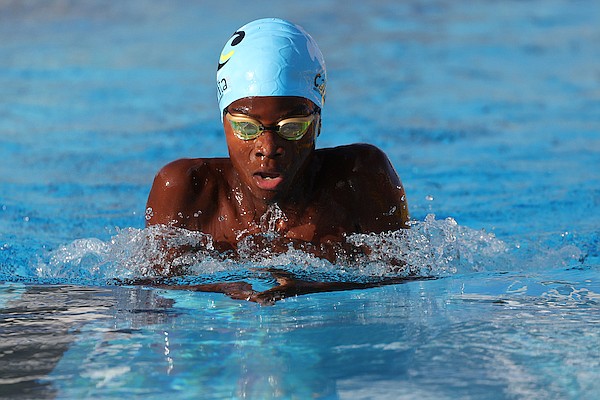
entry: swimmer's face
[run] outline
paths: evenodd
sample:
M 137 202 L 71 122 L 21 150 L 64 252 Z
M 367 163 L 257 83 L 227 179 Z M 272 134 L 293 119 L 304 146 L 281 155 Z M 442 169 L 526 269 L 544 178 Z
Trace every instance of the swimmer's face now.
M 267 128 L 261 135 L 254 139 L 248 140 L 242 140 L 235 135 L 228 119 L 224 118 L 224 128 L 231 161 L 242 182 L 256 198 L 269 202 L 273 202 L 284 199 L 293 194 L 295 189 L 304 184 L 303 177 L 304 172 L 315 146 L 315 138 L 320 121 L 320 115 L 316 114 L 306 133 L 298 140 L 288 140 L 283 138 L 273 130 Z M 238 116 L 247 116 L 266 127 L 273 127 L 283 120 L 296 117 L 305 117 L 314 114 L 317 107 L 309 100 L 298 97 L 247 97 L 234 102 L 226 109 L 230 114 Z

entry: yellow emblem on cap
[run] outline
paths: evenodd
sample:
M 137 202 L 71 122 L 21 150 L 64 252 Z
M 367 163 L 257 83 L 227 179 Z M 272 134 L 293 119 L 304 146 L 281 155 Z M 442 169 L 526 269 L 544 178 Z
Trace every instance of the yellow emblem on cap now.
M 234 54 L 235 50 L 232 50 L 226 54 L 221 54 L 220 59 L 220 63 L 224 63 Z

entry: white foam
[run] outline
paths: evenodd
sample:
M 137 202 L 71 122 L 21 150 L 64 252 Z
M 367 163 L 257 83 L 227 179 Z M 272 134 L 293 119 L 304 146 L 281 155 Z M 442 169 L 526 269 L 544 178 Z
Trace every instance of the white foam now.
M 444 276 L 452 274 L 480 271 L 515 270 L 522 261 L 516 246 L 510 246 L 490 233 L 461 226 L 452 218 L 437 220 L 434 215 L 429 215 L 422 221 L 413 221 L 409 230 L 392 231 L 379 234 L 354 234 L 346 237 L 346 241 L 357 248 L 369 248 L 370 252 L 350 255 L 339 250 L 337 263 L 333 263 L 292 247 L 280 254 L 270 250 L 269 241 L 278 239 L 277 233 L 271 230 L 265 234 L 245 237 L 238 245 L 238 256 L 234 259 L 215 250 L 212 238 L 204 233 L 165 226 L 154 226 L 144 229 L 129 228 L 120 230 L 110 240 L 104 241 L 94 238 L 76 240 L 53 251 L 39 261 L 36 270 L 37 277 L 88 280 L 103 280 L 115 278 L 137 278 L 172 275 L 173 268 L 183 268 L 187 275 L 223 279 L 223 274 L 243 274 L 258 268 L 276 267 L 328 280 L 359 280 L 377 277 L 404 276 Z M 565 263 L 578 256 L 578 249 L 572 245 L 559 249 L 536 252 L 539 256 Z M 167 252 L 183 248 L 191 249 L 178 254 L 171 263 L 167 262 Z

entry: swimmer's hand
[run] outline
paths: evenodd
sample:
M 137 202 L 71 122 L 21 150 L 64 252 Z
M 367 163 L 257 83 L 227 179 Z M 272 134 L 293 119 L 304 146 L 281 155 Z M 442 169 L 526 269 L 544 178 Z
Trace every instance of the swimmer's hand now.
M 209 284 L 193 285 L 174 285 L 168 289 L 172 289 L 196 291 L 207 292 L 222 293 L 233 299 L 240 300 L 245 300 L 252 301 L 252 298 L 257 292 L 252 289 L 252 285 L 246 282 L 241 281 L 239 282 L 229 282 Z
M 277 281 L 279 285 L 267 290 L 252 295 L 248 300 L 256 302 L 262 305 L 273 305 L 276 301 L 295 296 L 314 293 L 338 291 L 361 289 L 371 288 L 417 280 L 432 279 L 432 277 L 419 277 L 415 276 L 391 278 L 386 278 L 379 281 L 362 283 L 358 282 L 326 282 L 308 281 L 299 279 L 291 272 L 275 269 L 266 269 Z

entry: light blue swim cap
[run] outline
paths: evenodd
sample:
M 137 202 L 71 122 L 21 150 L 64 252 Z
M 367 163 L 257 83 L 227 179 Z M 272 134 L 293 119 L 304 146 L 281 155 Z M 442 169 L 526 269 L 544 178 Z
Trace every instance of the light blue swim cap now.
M 233 102 L 244 97 L 263 96 L 299 96 L 310 100 L 319 107 L 323 106 L 326 88 L 326 71 L 323 56 L 314 39 L 301 27 L 285 20 L 274 18 L 254 20 L 238 29 L 228 41 L 222 51 L 217 70 L 217 96 L 222 119 L 224 109 Z

